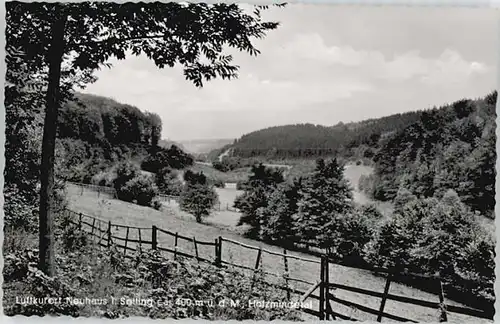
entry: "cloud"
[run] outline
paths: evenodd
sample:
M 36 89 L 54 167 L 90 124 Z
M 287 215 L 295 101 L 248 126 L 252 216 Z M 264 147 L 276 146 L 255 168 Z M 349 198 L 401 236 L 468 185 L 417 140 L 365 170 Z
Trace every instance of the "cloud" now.
M 325 69 L 340 66 L 362 69 L 368 78 L 383 79 L 390 81 L 403 81 L 418 77 L 422 82 L 430 84 L 438 84 L 442 82 L 452 82 L 458 80 L 462 81 L 474 74 L 481 74 L 486 72 L 489 68 L 483 63 L 472 61 L 467 61 L 457 52 L 451 49 L 444 50 L 439 57 L 429 58 L 422 57 L 419 52 L 415 50 L 396 55 L 392 58 L 385 57 L 380 51 L 366 50 L 357 50 L 348 46 L 328 46 L 318 33 L 298 34 L 294 39 L 279 49 L 281 55 L 307 61 L 319 64 Z
M 372 51 L 359 51 L 347 46 L 328 46 L 320 34 L 316 33 L 310 33 L 308 34 L 299 34 L 290 42 L 281 48 L 280 50 L 283 56 L 295 56 L 296 58 L 310 60 L 318 61 L 324 64 L 337 64 L 349 66 L 359 66 L 368 61 L 383 61 L 383 57 L 380 52 Z
M 491 61 L 495 39 L 476 37 L 496 28 L 489 12 L 461 13 L 413 10 L 303 5 L 294 7 L 274 11 L 283 26 L 255 43 L 262 54 L 254 58 L 234 50 L 234 63 L 240 66 L 239 78 L 235 80 L 213 80 L 200 89 L 185 80 L 180 67 L 160 70 L 146 57 L 130 57 L 123 61 L 117 61 L 111 70 L 104 69 L 98 73 L 99 81 L 89 87 L 86 92 L 112 97 L 121 102 L 134 105 L 144 110 L 157 112 L 164 122 L 163 136 L 175 138 L 236 137 L 245 132 L 272 125 L 294 122 L 319 122 L 325 124 L 335 124 L 340 121 L 357 120 L 441 104 L 454 99 L 483 95 L 494 88 L 496 81 L 496 62 Z M 456 26 L 466 26 L 463 37 L 456 36 Z

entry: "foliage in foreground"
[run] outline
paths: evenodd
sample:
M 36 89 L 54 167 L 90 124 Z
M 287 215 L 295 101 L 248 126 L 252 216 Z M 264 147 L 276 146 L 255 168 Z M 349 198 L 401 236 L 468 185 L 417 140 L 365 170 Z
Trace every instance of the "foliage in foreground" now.
M 115 250 L 107 251 L 101 251 L 89 249 L 80 249 L 57 256 L 59 273 L 52 279 L 36 269 L 37 250 L 19 250 L 5 256 L 4 279 L 4 308 L 6 316 L 23 315 L 59 315 L 119 318 L 135 316 L 157 318 L 224 320 L 301 320 L 298 311 L 289 309 L 260 309 L 248 306 L 248 299 L 279 301 L 285 300 L 285 294 L 258 282 L 252 283 L 252 278 L 231 269 L 225 269 L 184 259 L 174 261 L 165 258 L 155 251 L 144 253 L 137 253 L 131 261 Z M 61 297 L 63 303 L 55 305 L 26 305 L 16 304 L 13 296 Z M 240 300 L 240 305 L 236 307 L 219 307 L 217 303 L 223 299 Z M 81 305 L 65 302 L 67 298 L 75 302 L 82 301 L 91 296 L 95 301 L 93 305 L 88 303 Z M 206 302 L 202 305 L 186 304 L 183 300 L 201 300 Z M 122 304 L 120 303 L 140 299 L 149 301 L 144 303 Z M 111 297 L 115 297 L 115 303 L 111 303 Z

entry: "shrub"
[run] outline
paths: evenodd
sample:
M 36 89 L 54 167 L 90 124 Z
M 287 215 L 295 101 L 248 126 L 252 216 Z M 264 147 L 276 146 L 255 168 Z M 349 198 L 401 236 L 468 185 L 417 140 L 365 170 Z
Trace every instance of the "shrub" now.
M 198 184 L 203 185 L 207 184 L 207 179 L 203 172 L 194 172 L 190 170 L 187 170 L 184 174 L 184 180 L 188 183 L 193 185 Z
M 453 191 L 449 190 L 440 201 L 435 198 L 420 199 L 411 201 L 404 205 L 393 219 L 384 224 L 365 249 L 367 261 L 374 265 L 401 270 L 406 269 L 412 272 L 431 275 L 438 274 L 455 289 L 491 302 L 493 298 L 494 266 L 494 243 L 476 221 L 476 217 L 465 204 L 461 202 L 457 194 Z M 481 284 L 477 280 L 484 281 Z
M 252 160 L 246 159 L 242 159 L 239 157 L 230 157 L 226 156 L 220 161 L 214 161 L 212 164 L 213 168 L 222 172 L 226 172 L 234 170 L 239 168 L 248 167 L 253 165 L 257 162 Z
M 226 165 L 219 161 L 215 161 L 212 163 L 212 167 L 217 170 L 223 172 L 225 172 L 230 171 L 228 170 Z
M 122 187 L 117 192 L 119 198 L 127 201 L 131 202 L 135 200 L 139 205 L 146 206 L 150 206 L 153 199 L 157 194 L 158 190 L 151 177 L 144 175 L 139 175 L 130 180 Z
M 215 186 L 213 187 L 221 188 L 225 188 L 225 183 L 221 180 L 211 180 L 210 179 L 209 184 Z
M 372 234 L 372 220 L 367 217 L 368 216 L 357 211 L 352 212 L 354 213 L 341 215 L 337 220 L 337 228 L 335 232 L 327 242 L 329 243 L 332 257 L 336 258 L 350 264 L 358 264 L 364 262 L 363 253 L 365 245 L 370 241 Z
M 18 303 L 5 307 L 5 314 L 8 316 L 18 315 L 31 316 L 43 316 L 48 314 L 55 315 L 78 316 L 79 309 L 78 305 L 65 302 L 66 298 L 74 297 L 74 291 L 62 280 L 58 277 L 49 277 L 41 271 L 34 268 L 30 268 L 27 277 L 27 285 L 30 289 L 30 295 L 36 298 L 43 298 L 49 296 L 56 299 L 61 298 L 62 302 L 50 304 L 28 303 L 24 304 Z
M 37 211 L 38 205 L 34 200 L 27 197 L 18 188 L 15 184 L 7 184 L 4 189 L 4 193 L 5 205 L 4 203 L 5 226 L 9 228 L 23 229 L 27 231 L 32 232 L 36 230 L 38 225 Z
M 58 275 L 51 279 L 36 270 L 37 256 L 36 251 L 18 251 L 14 254 L 5 256 L 4 274 L 8 274 L 5 281 L 4 308 L 6 315 L 66 315 L 88 317 L 120 318 L 127 317 L 142 317 L 179 319 L 184 318 L 212 320 L 243 320 L 248 319 L 270 321 L 274 319 L 289 320 L 300 320 L 300 311 L 288 308 L 270 308 L 264 309 L 249 307 L 248 300 L 253 299 L 275 301 L 283 301 L 286 297 L 285 291 L 275 289 L 259 281 L 263 277 L 260 271 L 254 276 L 246 275 L 236 269 L 219 267 L 182 258 L 175 260 L 167 258 L 158 251 L 151 250 L 145 253 L 137 252 L 132 259 L 128 259 L 117 249 L 110 250 L 78 251 L 55 256 L 58 266 Z M 173 303 L 142 305 L 135 304 L 125 307 L 119 303 L 87 303 L 77 306 L 67 303 L 56 305 L 21 305 L 15 301 L 15 296 L 51 297 L 60 298 L 64 301 L 67 296 L 79 301 L 88 298 L 110 300 L 111 295 L 119 301 L 121 297 L 173 301 Z M 195 304 L 181 305 L 174 301 L 178 299 L 203 300 L 217 302 L 222 299 L 240 300 L 238 307 L 217 307 L 217 304 L 200 306 Z
M 175 169 L 182 169 L 193 164 L 193 157 L 185 153 L 173 144 L 170 148 L 166 149 L 157 149 L 157 151 L 150 155 L 141 163 L 141 167 L 143 170 L 155 173 L 164 168 L 169 167 Z
M 38 254 L 36 250 L 29 249 L 20 250 L 14 251 L 5 255 L 4 261 L 4 265 L 3 274 L 5 282 L 24 281 L 26 278 L 31 268 L 36 268 L 38 263 Z
M 394 200 L 394 210 L 397 214 L 397 212 L 401 212 L 406 204 L 416 200 L 417 198 L 416 196 L 412 194 L 409 190 L 404 188 L 400 188 L 398 191 L 396 196 Z
M 30 232 L 34 232 L 38 230 L 38 218 L 39 206 L 38 185 L 29 192 L 24 190 L 20 190 L 16 184 L 7 184 L 4 189 L 4 196 L 5 202 L 4 206 L 5 224 L 5 228 L 16 229 L 21 229 Z M 63 212 L 67 205 L 65 193 L 65 186 L 63 182 L 56 181 L 54 184 L 54 193 L 55 205 L 54 212 L 57 214 Z
M 92 184 L 100 186 L 113 187 L 113 183 L 115 178 L 116 178 L 116 173 L 111 170 L 107 170 L 109 171 L 102 171 L 98 173 L 92 177 L 91 182 Z
M 237 190 L 241 190 L 244 191 L 249 189 L 250 188 L 247 182 L 248 181 L 238 181 L 236 184 L 236 188 Z
M 172 317 L 176 319 L 191 318 L 214 320 L 261 320 L 270 321 L 274 319 L 291 320 L 301 320 L 299 311 L 288 308 L 273 308 L 261 309 L 249 306 L 248 300 L 253 299 L 272 301 L 282 301 L 285 297 L 283 292 L 260 282 L 261 276 L 258 272 L 254 279 L 234 269 L 223 269 L 208 265 L 187 260 L 174 261 L 166 259 L 158 253 L 150 252 L 141 257 L 138 269 L 141 269 L 139 277 L 146 278 L 152 285 L 147 297 L 156 299 L 185 298 L 197 300 L 212 300 L 216 303 L 223 299 L 239 301 L 239 306 L 233 307 L 199 307 L 193 304 L 184 306 L 176 305 L 164 307 L 153 307 L 147 315 L 153 318 L 159 318 Z M 127 311 L 125 307 L 122 311 Z
M 62 236 L 62 247 L 65 252 L 70 252 L 77 251 L 87 246 L 88 242 L 88 234 L 79 229 L 77 225 L 71 224 L 70 226 L 66 226 L 63 231 Z
M 38 233 L 34 231 L 27 231 L 24 229 L 20 228 L 4 227 L 4 234 L 3 251 L 4 255 L 38 247 Z
M 399 270 L 405 269 L 416 272 L 420 271 L 420 265 L 415 263 L 414 250 L 417 246 L 417 242 L 422 236 L 424 230 L 423 225 L 423 221 L 438 203 L 436 199 L 428 199 L 426 200 L 417 200 L 405 205 L 403 209 L 400 213 L 394 215 L 392 219 L 384 223 L 367 246 L 365 252 L 367 260 L 372 264 L 387 268 L 395 268 Z
M 455 270 L 456 274 L 455 282 L 461 284 L 460 290 L 465 291 L 471 289 L 473 294 L 482 300 L 486 300 L 491 306 L 495 301 L 495 293 L 494 289 L 495 279 L 495 243 L 493 238 L 488 235 L 483 235 L 471 240 L 466 246 L 463 253 L 457 258 L 457 265 Z
M 122 162 L 117 166 L 116 173 L 116 177 L 113 182 L 113 185 L 117 192 L 129 181 L 136 177 L 140 174 L 140 172 L 139 168 L 135 165 L 131 163 L 127 162 Z
M 135 165 L 129 162 L 123 162 L 118 165 L 116 172 L 116 177 L 113 182 L 113 185 L 116 191 L 118 199 L 128 202 L 132 202 L 137 199 L 140 192 L 140 188 L 144 185 L 147 187 L 148 181 L 140 173 L 140 169 Z
M 155 182 L 158 188 L 159 192 L 166 195 L 172 195 L 177 196 L 181 194 L 182 188 L 182 182 L 178 178 L 178 173 L 170 168 L 166 167 L 161 169 L 156 173 L 155 178 Z
M 161 201 L 156 198 L 155 197 L 152 201 L 151 205 L 154 209 L 159 210 L 161 209 L 163 205 L 162 205 Z

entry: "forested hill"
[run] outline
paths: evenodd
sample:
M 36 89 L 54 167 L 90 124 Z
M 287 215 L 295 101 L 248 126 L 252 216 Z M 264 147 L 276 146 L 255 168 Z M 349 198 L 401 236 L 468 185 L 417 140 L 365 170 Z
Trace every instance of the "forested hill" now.
M 56 159 L 57 167 L 60 171 L 60 176 L 68 180 L 88 182 L 90 177 L 111 164 L 124 159 L 133 159 L 142 160 L 148 153 L 148 148 L 159 145 L 162 124 L 159 116 L 153 113 L 143 112 L 136 107 L 130 105 L 119 103 L 109 98 L 86 94 L 76 93 L 74 100 L 64 103 L 59 115 L 58 138 L 56 149 Z
M 167 149 L 171 147 L 173 145 L 177 146 L 179 148 L 184 151 L 187 151 L 184 145 L 181 143 L 167 139 L 161 139 L 159 142 L 159 146 Z
M 159 116 L 151 113 L 144 112 L 133 106 L 119 103 L 109 98 L 92 95 L 77 93 L 74 100 L 65 103 L 62 108 L 59 117 L 58 134 L 58 138 L 69 138 L 78 139 L 93 144 L 97 144 L 105 146 L 109 145 L 114 146 L 122 144 L 151 144 L 151 141 L 159 142 L 161 130 L 161 120 Z
M 261 156 L 271 158 L 292 158 L 315 157 L 330 155 L 335 153 L 350 154 L 351 149 L 364 144 L 369 147 L 374 147 L 382 134 L 399 131 L 416 122 L 419 118 L 422 112 L 418 111 L 392 115 L 387 117 L 344 124 L 340 123 L 334 126 L 325 126 L 309 124 L 300 124 L 270 127 L 244 135 L 232 145 L 234 155 L 242 157 L 256 157 Z M 367 156 L 372 157 L 368 151 Z
M 420 197 L 442 196 L 447 189 L 455 190 L 463 202 L 484 215 L 493 218 L 495 202 L 496 124 L 496 105 L 497 93 L 493 92 L 484 98 L 475 100 L 461 100 L 446 106 L 421 113 L 418 122 L 380 141 L 378 150 L 374 158 L 375 164 L 375 175 L 370 179 L 365 179 L 364 187 L 375 198 L 381 200 L 407 199 L 408 195 Z

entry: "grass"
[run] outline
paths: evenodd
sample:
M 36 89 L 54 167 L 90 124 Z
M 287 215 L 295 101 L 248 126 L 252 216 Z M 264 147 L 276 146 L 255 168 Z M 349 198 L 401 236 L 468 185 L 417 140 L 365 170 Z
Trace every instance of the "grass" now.
M 189 218 L 170 207 L 160 211 L 111 199 L 98 199 L 94 192 L 85 192 L 80 196 L 76 190 L 68 190 L 69 205 L 72 210 L 99 217 L 117 224 L 145 227 L 149 228 L 153 225 L 190 237 L 195 237 L 200 241 L 212 242 L 220 236 L 250 245 L 257 246 L 276 252 L 283 252 L 280 248 L 245 238 L 229 229 L 205 225 L 196 223 L 193 217 Z M 376 277 L 367 271 L 331 265 L 330 270 L 330 281 L 337 283 L 382 292 L 385 282 L 383 278 Z M 417 321 L 432 322 L 437 321 L 439 313 L 435 310 L 408 304 L 404 306 L 397 302 L 388 301 L 385 308 L 386 312 L 412 319 Z M 224 241 L 222 248 L 222 258 L 227 261 L 231 260 L 238 264 L 254 268 L 257 252 Z M 304 262 L 290 259 L 288 263 L 291 277 L 304 279 L 313 282 L 319 280 L 319 264 Z M 405 296 L 431 301 L 439 301 L 437 296 L 397 283 L 392 283 L 390 293 Z M 376 309 L 380 306 L 380 299 L 340 290 L 334 292 L 337 297 Z M 267 271 L 282 275 L 284 269 L 284 262 L 280 257 L 269 254 L 263 252 L 262 261 L 263 268 Z M 448 321 L 459 323 L 467 321 L 482 322 L 492 322 L 457 314 L 449 314 Z M 210 246 L 199 246 L 199 255 L 210 259 L 214 258 L 214 248 Z M 174 247 L 173 237 L 161 234 L 158 236 L 159 246 Z M 179 240 L 179 250 L 193 254 L 193 243 Z M 339 312 L 348 315 L 354 311 L 339 304 L 332 304 L 333 308 Z M 375 316 L 358 312 L 354 317 L 363 320 L 376 320 Z M 294 252 L 288 254 L 319 260 L 307 254 Z M 308 285 L 299 283 L 294 286 L 304 291 L 308 289 Z M 144 231 L 142 238 L 146 239 L 150 238 L 150 231 Z M 130 233 L 130 238 L 137 237 L 136 233 Z M 454 305 L 458 304 L 447 300 L 449 304 Z M 113 229 L 114 234 L 119 230 Z M 119 235 L 124 236 L 123 230 Z

